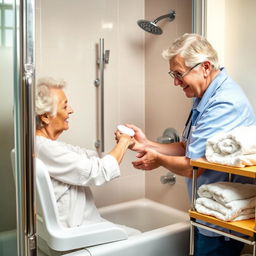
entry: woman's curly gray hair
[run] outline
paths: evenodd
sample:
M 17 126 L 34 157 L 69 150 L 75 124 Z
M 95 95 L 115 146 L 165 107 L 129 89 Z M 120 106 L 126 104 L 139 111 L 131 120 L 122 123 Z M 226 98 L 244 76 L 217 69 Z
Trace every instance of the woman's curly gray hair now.
M 176 56 L 177 55 L 179 55 L 184 58 L 186 66 L 188 67 L 192 67 L 198 63 L 204 62 L 205 61 L 209 61 L 214 69 L 219 69 L 219 65 L 217 52 L 215 50 L 212 46 L 207 40 L 207 39 L 197 34 L 190 34 L 186 33 L 180 37 L 175 40 L 171 46 L 167 49 L 163 51 L 162 56 L 166 59 L 170 60 Z
M 40 115 L 42 115 L 46 113 L 50 113 L 51 117 L 56 115 L 57 107 L 57 100 L 51 93 L 51 89 L 54 88 L 63 89 L 66 85 L 65 81 L 61 80 L 56 80 L 50 77 L 39 78 L 36 88 L 35 97 L 35 102 L 36 122 L 36 128 L 41 128 L 45 126 L 41 120 Z

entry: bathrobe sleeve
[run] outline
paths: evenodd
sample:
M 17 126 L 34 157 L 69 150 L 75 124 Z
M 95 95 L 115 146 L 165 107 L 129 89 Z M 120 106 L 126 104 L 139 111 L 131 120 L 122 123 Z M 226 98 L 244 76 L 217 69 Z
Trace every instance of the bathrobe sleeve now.
M 110 155 L 107 155 L 100 159 L 96 154 L 92 154 L 92 151 L 88 151 L 65 143 L 51 140 L 38 136 L 36 141 L 36 145 L 37 157 L 44 162 L 48 169 L 49 173 L 51 177 L 57 180 L 68 184 L 82 186 L 97 185 L 101 185 L 106 182 L 119 176 L 120 176 L 120 171 L 119 166 L 115 158 Z

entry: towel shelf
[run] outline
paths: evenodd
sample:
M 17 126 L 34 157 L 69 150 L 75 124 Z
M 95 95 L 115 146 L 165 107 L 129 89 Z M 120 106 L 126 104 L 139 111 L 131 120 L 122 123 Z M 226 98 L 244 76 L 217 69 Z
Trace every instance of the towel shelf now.
M 205 158 L 201 158 L 196 160 L 191 160 L 190 163 L 191 166 L 202 168 L 214 170 L 233 174 L 240 175 L 252 178 L 256 178 L 256 166 L 242 167 L 243 168 L 229 166 L 212 163 L 209 163 Z
M 191 211 L 190 209 L 189 214 L 191 218 L 193 218 L 202 220 L 212 224 L 220 226 L 227 229 L 241 233 L 242 233 L 251 237 L 253 237 L 256 231 L 254 230 L 254 226 L 255 222 L 254 219 L 237 221 L 229 222 L 223 221 L 214 217 L 202 214 L 195 211 Z
M 240 168 L 229 166 L 222 165 L 208 162 L 204 157 L 199 159 L 190 161 L 190 165 L 193 167 L 192 200 L 192 204 L 189 213 L 191 221 L 190 244 L 190 255 L 194 255 L 194 227 L 198 225 L 194 220 L 201 220 L 206 222 L 212 224 L 225 228 L 229 230 L 235 231 L 243 234 L 249 236 L 249 239 L 242 239 L 244 242 L 253 246 L 253 256 L 256 256 L 256 220 L 254 219 L 238 221 L 230 222 L 223 221 L 214 217 L 207 215 L 202 214 L 195 211 L 195 202 L 197 189 L 196 182 L 198 169 L 201 168 L 213 170 L 233 174 L 240 175 L 256 179 L 256 166 L 253 166 Z M 241 241 L 241 238 L 235 236 L 228 233 L 222 233 L 226 236 Z M 217 229 L 211 228 L 212 231 L 220 232 Z M 207 225 L 205 228 L 207 229 Z M 202 227 L 202 225 L 199 226 Z

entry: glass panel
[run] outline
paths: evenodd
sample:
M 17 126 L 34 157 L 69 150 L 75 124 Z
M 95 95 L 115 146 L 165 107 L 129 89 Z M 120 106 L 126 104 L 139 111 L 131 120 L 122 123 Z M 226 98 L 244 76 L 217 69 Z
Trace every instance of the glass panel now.
M 13 0 L 4 0 L 4 3 L 7 4 L 13 4 Z
M 0 26 L 2 26 L 2 10 L 0 8 Z M 2 0 L 0 0 L 0 1 L 1 1 Z
M 4 25 L 6 27 L 13 27 L 13 10 L 8 9 L 6 10 L 5 11 L 4 20 L 5 18 Z
M 12 46 L 13 37 L 12 30 L 9 29 L 6 33 L 8 40 L 9 47 L 1 47 L 0 70 L 0 95 L 4 100 L 0 100 L 0 107 L 1 111 L 0 120 L 0 189 L 0 200 L 1 204 L 0 217 L 0 256 L 17 256 L 16 235 L 16 210 L 15 185 L 10 156 L 11 149 L 14 148 L 14 124 L 13 101 L 13 92 L 14 88 L 13 77 L 13 55 L 14 51 Z M 0 45 L 3 46 L 3 29 L 1 26 L 0 33 Z M 1 25 L 3 26 L 2 14 L 3 14 L 1 9 L 0 14 Z M 4 1 L 0 0 L 1 5 Z M 9 0 L 8 3 L 13 3 Z
M 16 222 L 15 191 L 14 178 L 12 170 L 10 155 L 10 151 L 14 146 L 13 104 L 13 47 L 5 48 L 7 47 L 1 48 L 0 69 L 0 95 L 4 100 L 0 100 L 0 107 L 1 111 L 0 120 L 0 187 L 0 200 L 1 204 L 0 219 L 0 252 L 1 256 L 5 256 L 9 255 L 16 256 Z M 9 40 L 12 40 L 12 32 L 9 35 Z
M 5 29 L 5 46 L 8 47 L 13 47 L 13 30 L 11 29 Z

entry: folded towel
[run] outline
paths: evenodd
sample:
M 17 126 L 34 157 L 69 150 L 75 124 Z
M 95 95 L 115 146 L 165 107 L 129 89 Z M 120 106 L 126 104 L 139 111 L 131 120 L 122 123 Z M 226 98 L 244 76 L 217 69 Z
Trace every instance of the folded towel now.
M 236 200 L 228 203 L 224 205 L 219 203 L 212 199 L 206 198 L 199 198 L 196 200 L 195 207 L 198 212 L 216 217 L 217 218 L 226 221 L 231 221 L 247 219 L 254 218 L 255 215 L 256 197 L 251 198 L 243 200 Z
M 206 157 L 209 162 L 213 162 L 228 165 L 240 167 L 251 165 L 256 165 L 256 126 L 249 126 L 247 127 L 238 127 L 229 132 L 221 132 L 212 137 L 207 140 L 206 147 Z
M 205 184 L 200 186 L 198 190 L 198 195 L 201 197 L 205 197 L 213 199 L 218 202 L 222 204 L 225 204 L 235 200 L 238 200 L 251 198 L 256 196 L 256 185 L 254 184 L 246 184 L 230 182 L 216 182 L 218 183 Z
M 240 167 L 251 166 L 256 165 L 256 154 L 245 155 L 237 156 L 228 156 L 224 157 L 216 156 L 216 154 L 214 153 L 210 153 L 209 150 L 206 154 L 206 158 L 209 162 L 216 163 L 229 166 Z

